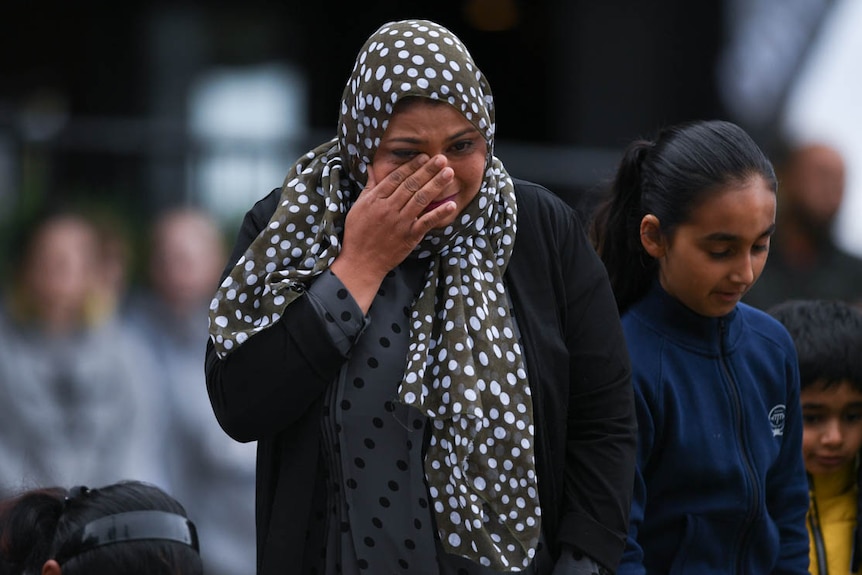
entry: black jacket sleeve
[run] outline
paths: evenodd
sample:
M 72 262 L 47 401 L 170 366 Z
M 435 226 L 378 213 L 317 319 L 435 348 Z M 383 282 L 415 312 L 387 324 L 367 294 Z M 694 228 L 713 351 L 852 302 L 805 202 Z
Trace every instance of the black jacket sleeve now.
M 575 212 L 542 187 L 518 181 L 518 234 L 507 277 L 524 343 L 537 423 L 538 469 L 544 521 L 549 528 L 554 549 L 564 544 L 579 549 L 612 570 L 617 566 L 625 545 L 635 466 L 637 428 L 630 362 L 616 305 L 604 267 L 590 244 Z
M 625 546 L 636 459 L 636 418 L 629 357 L 614 297 L 603 265 L 587 242 L 584 231 L 578 225 L 573 227 L 571 239 L 573 266 L 567 281 L 566 312 L 566 340 L 570 355 L 571 387 L 568 400 L 565 485 L 567 509 L 561 520 L 561 539 L 583 550 L 611 569 L 615 569 Z
M 305 415 L 335 377 L 346 358 L 335 346 L 319 316 L 306 295 L 302 295 L 286 308 L 280 320 L 270 327 L 258 333 L 223 359 L 219 359 L 211 340 L 207 342 L 205 368 L 208 393 L 216 417 L 225 432 L 236 440 L 246 442 L 274 436 Z M 277 206 L 280 190 L 276 189 L 254 205 L 245 216 L 231 257 L 222 277 L 226 276 L 269 220 Z

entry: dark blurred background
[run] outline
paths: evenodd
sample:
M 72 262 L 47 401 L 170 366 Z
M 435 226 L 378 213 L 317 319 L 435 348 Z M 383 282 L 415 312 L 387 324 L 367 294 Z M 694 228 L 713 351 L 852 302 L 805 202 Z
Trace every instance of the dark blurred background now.
M 213 211 L 228 231 L 236 226 L 247 207 L 280 183 L 291 161 L 309 147 L 333 136 L 340 95 L 356 54 L 366 37 L 385 21 L 407 17 L 431 18 L 449 27 L 463 39 L 493 86 L 498 108 L 498 153 L 514 175 L 543 183 L 587 214 L 628 140 L 651 135 L 662 125 L 697 118 L 727 118 L 742 124 L 770 151 L 779 149 L 782 107 L 824 21 L 836 3 L 829 0 L 454 0 L 433 2 L 371 1 L 116 2 L 99 5 L 78 2 L 50 3 L 5 1 L 0 18 L 0 225 L 4 246 L 14 245 L 15 227 L 46 203 L 73 202 L 94 204 L 123 218 L 132 236 L 153 212 L 174 204 L 196 204 Z

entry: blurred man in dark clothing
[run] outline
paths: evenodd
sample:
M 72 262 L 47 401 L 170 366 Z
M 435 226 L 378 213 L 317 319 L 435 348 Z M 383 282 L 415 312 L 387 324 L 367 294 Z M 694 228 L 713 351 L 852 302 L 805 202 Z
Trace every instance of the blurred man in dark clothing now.
M 780 170 L 777 224 L 765 270 L 744 301 L 763 310 L 788 299 L 837 299 L 862 306 L 862 259 L 841 249 L 833 241 L 832 226 L 844 196 L 845 186 L 845 163 L 839 151 L 827 145 L 812 143 L 793 148 Z

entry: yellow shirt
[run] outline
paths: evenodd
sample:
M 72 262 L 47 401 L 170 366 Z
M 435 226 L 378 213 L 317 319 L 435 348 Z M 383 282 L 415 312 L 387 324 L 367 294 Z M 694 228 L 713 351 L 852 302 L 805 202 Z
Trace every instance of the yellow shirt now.
M 853 543 L 853 532 L 857 522 L 856 513 L 857 489 L 855 479 L 856 471 L 854 463 L 839 471 L 828 475 L 813 476 L 813 485 L 807 521 L 810 544 L 810 571 L 812 575 L 820 575 L 813 526 L 818 518 L 826 552 L 828 575 L 843 575 L 849 572 Z

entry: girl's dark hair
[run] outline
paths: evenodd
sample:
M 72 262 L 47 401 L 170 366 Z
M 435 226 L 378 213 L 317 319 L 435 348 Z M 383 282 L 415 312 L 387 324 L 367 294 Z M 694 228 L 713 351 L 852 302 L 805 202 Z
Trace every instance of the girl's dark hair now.
M 670 237 L 677 227 L 688 220 L 693 210 L 711 195 L 730 186 L 743 185 L 754 176 L 760 176 L 775 193 L 778 186 L 772 163 L 747 133 L 735 124 L 725 121 L 714 120 L 689 123 L 668 127 L 660 131 L 654 141 L 638 140 L 629 145 L 625 151 L 606 200 L 598 207 L 593 222 L 592 233 L 595 246 L 607 269 L 619 309 L 621 313 L 644 295 L 657 274 L 657 262 L 644 251 L 640 238 L 640 222 L 645 215 L 652 214 L 658 219 L 663 234 Z
M 798 357 L 801 385 L 803 389 L 817 383 L 828 387 L 846 381 L 858 391 L 862 391 L 862 311 L 843 301 L 829 300 L 788 300 L 769 309 L 768 313 L 782 323 L 793 338 Z
M 163 511 L 186 517 L 186 513 L 182 505 L 156 486 L 134 481 L 125 481 L 94 490 L 80 489 L 74 494 L 60 488 L 32 490 L 0 503 L 0 575 L 28 575 L 41 573 L 42 567 L 47 560 L 55 558 L 60 550 L 68 547 L 69 540 L 85 526 L 98 519 L 122 513 L 138 511 Z M 203 569 L 199 553 L 190 546 L 177 541 L 149 540 L 127 541 L 100 546 L 73 555 L 61 564 L 63 575 L 111 575 L 122 573 L 126 575 L 202 575 Z

